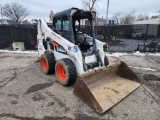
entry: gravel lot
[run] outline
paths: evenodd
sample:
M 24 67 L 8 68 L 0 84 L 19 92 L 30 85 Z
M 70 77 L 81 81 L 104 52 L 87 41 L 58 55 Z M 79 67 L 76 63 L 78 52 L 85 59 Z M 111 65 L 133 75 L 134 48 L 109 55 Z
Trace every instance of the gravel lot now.
M 126 119 L 133 120 L 160 120 L 160 57 L 156 56 L 143 56 L 145 57 L 137 56 L 123 56 L 118 58 L 125 62 L 141 77 L 143 85 L 140 87 L 130 95 L 113 107 L 107 111 L 103 115 L 99 115 L 99 114 L 89 107 L 73 94 L 73 86 L 66 87 L 62 86 L 58 83 L 54 74 L 46 76 L 41 71 L 39 63 L 36 54 L 22 54 L 4 53 L 0 53 L 0 116 L 0 120 L 40 120 L 69 119 L 83 120 L 86 119 L 99 119 L 122 120 Z M 155 71 L 140 69 L 134 67 L 147 68 L 151 68 L 157 70 Z

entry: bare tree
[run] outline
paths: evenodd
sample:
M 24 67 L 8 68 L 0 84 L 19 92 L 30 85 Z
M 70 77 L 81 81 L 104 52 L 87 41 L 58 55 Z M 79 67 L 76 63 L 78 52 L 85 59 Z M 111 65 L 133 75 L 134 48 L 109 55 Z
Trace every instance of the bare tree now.
M 12 20 L 16 22 L 21 22 L 25 17 L 29 15 L 29 13 L 27 7 L 23 7 L 25 6 L 19 4 L 19 3 L 14 2 L 12 3 L 6 3 L 3 7 L 3 15 Z
M 114 16 L 113 14 L 112 19 L 114 19 L 118 21 L 118 24 L 123 24 L 124 22 L 124 20 L 126 13 L 120 12 L 116 12 L 118 13 L 114 13 Z
M 53 21 L 54 13 L 51 9 L 49 16 L 50 21 Z
M 133 10 L 129 13 L 120 12 L 114 13 L 114 16 L 113 14 L 112 19 L 114 19 L 118 21 L 118 24 L 132 24 L 134 21 L 136 17 L 135 16 L 135 10 Z
M 155 15 L 151 16 L 151 19 L 159 18 L 159 16 L 157 15 L 153 16 Z
M 149 15 L 146 13 L 140 13 L 137 17 L 137 21 L 140 21 L 149 19 Z
M 90 11 L 94 11 L 92 10 L 96 11 L 95 8 L 96 3 L 101 0 L 82 0 L 82 3 L 85 8 Z
M 136 17 L 135 16 L 135 10 L 132 10 L 130 13 L 126 13 L 125 17 L 124 18 L 123 24 L 133 24 L 134 21 Z

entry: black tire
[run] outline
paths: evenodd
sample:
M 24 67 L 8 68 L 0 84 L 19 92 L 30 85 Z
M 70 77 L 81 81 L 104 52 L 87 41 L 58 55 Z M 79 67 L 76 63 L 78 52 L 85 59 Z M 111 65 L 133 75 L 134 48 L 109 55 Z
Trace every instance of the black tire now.
M 74 64 L 70 59 L 66 58 L 59 60 L 56 62 L 55 69 L 55 73 L 59 83 L 65 86 L 70 85 L 74 83 L 77 77 L 77 74 L 76 69 Z
M 41 65 L 42 72 L 47 75 L 50 74 L 54 73 L 55 71 L 55 61 L 54 54 L 50 52 L 45 52 L 41 57 L 40 61 Z
M 105 66 L 109 65 L 109 61 L 106 55 L 104 58 L 104 62 Z

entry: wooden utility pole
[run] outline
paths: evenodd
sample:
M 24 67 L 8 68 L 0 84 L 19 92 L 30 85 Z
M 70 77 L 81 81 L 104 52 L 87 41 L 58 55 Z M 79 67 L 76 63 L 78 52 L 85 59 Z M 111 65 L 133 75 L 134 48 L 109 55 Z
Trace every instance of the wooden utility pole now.
M 108 19 L 108 17 L 109 6 L 109 2 L 111 1 L 108 0 L 107 6 L 106 19 L 106 23 Z
M 158 12 L 159 14 L 159 16 L 158 16 L 160 20 L 160 9 Z
M 3 24 L 3 16 L 2 9 L 2 5 L 0 4 L 1 15 L 2 19 L 2 23 L 0 24 Z

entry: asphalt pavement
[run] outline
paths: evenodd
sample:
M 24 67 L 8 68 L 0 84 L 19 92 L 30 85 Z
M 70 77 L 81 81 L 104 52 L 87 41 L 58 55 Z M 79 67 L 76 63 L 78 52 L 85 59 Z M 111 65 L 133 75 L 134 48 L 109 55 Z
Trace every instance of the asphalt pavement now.
M 153 57 L 148 56 L 144 57 L 130 56 L 123 56 L 119 58 L 124 61 L 131 66 L 147 67 L 151 67 L 157 70 L 156 72 L 137 69 L 133 69 L 142 79 L 142 86 L 135 91 L 113 107 L 101 115 L 99 114 L 83 102 L 73 94 L 74 85 L 67 87 L 65 87 L 59 84 L 54 74 L 50 75 L 44 75 L 41 71 L 40 64 L 36 54 L 22 54 L 4 53 L 0 53 L 0 120 L 50 120 L 59 119 L 68 120 L 72 119 L 81 120 L 87 119 L 88 120 L 96 119 L 108 120 L 106 119 L 115 120 L 160 120 L 160 107 L 159 90 L 156 85 L 160 85 L 160 70 L 159 57 Z M 146 77 L 148 75 L 153 75 L 157 77 L 157 78 L 151 81 L 153 78 L 152 76 Z M 150 77 L 149 81 L 146 79 Z

